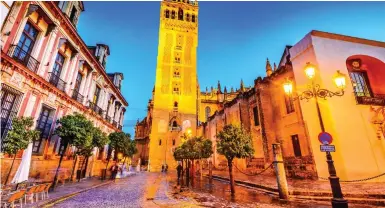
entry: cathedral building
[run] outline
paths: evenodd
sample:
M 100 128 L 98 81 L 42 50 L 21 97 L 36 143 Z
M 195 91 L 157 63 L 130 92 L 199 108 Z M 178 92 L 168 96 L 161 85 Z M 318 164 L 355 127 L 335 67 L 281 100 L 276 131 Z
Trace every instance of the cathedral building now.
M 1 25 L 1 140 L 5 138 L 12 127 L 12 119 L 17 116 L 34 117 L 34 127 L 41 132 L 39 139 L 33 142 L 33 154 L 31 164 L 30 177 L 39 177 L 44 180 L 51 180 L 44 177 L 53 177 L 58 164 L 60 152 L 63 151 L 61 140 L 54 132 L 58 120 L 64 116 L 77 112 L 84 115 L 97 127 L 107 134 L 122 130 L 124 117 L 128 104 L 121 92 L 121 84 L 124 77 L 122 73 L 107 73 L 106 64 L 111 51 L 107 44 L 97 44 L 93 46 L 87 46 L 77 32 L 77 25 L 84 8 L 83 1 L 46 1 L 42 2 L 26 1 L 1 1 L 2 16 Z M 107 147 L 99 149 L 95 148 L 94 154 L 86 165 L 77 167 L 82 173 L 82 177 L 96 175 L 100 175 L 101 169 L 105 167 L 106 152 Z M 68 148 L 62 166 L 64 178 L 68 178 L 73 162 L 73 149 Z M 5 177 L 12 160 L 6 155 L 1 155 L 1 175 Z M 22 150 L 16 157 L 15 167 L 17 167 L 22 155 Z M 79 158 L 78 164 L 85 159 Z M 13 175 L 18 168 L 13 168 Z
M 213 141 L 214 153 L 211 158 L 215 167 L 226 166 L 225 158 L 216 152 L 216 135 L 227 124 L 242 125 L 252 136 L 255 153 L 251 158 L 234 160 L 239 169 L 251 172 L 263 169 L 270 165 L 273 159 L 272 144 L 277 143 L 281 144 L 287 176 L 294 178 L 328 178 L 328 171 L 325 152 L 321 152 L 318 136 L 321 132 L 325 131 L 332 135 L 336 151 L 332 153 L 337 173 L 342 180 L 365 179 L 385 172 L 385 78 L 385 43 L 377 41 L 318 31 L 311 31 L 300 41 L 292 46 L 286 46 L 277 65 L 266 61 L 266 76 L 256 78 L 253 86 L 246 86 L 241 82 L 238 90 L 223 88 L 218 80 L 217 87 L 206 88 L 202 91 L 198 83 L 196 64 L 196 50 L 198 38 L 198 4 L 187 1 L 161 1 L 158 59 L 155 85 L 152 96 L 148 103 L 147 116 L 136 124 L 135 135 L 139 152 L 133 158 L 134 163 L 140 159 L 142 165 L 147 165 L 151 171 L 159 171 L 164 163 L 175 168 L 176 162 L 173 157 L 173 150 L 182 143 L 185 136 L 203 136 Z M 288 95 L 283 86 L 290 81 L 294 93 Z M 311 74 L 305 75 L 304 69 L 310 63 L 314 66 Z M 345 78 L 343 83 L 335 85 L 336 74 Z M 310 97 L 309 86 L 313 86 L 318 98 Z M 385 181 L 383 177 L 371 181 Z

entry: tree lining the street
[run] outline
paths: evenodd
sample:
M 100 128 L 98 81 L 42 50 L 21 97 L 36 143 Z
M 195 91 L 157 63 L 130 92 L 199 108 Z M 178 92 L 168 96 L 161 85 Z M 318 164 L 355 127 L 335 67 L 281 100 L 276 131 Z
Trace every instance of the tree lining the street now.
M 231 195 L 234 196 L 235 192 L 234 185 L 233 168 L 232 170 L 233 164 L 233 158 L 244 158 L 253 156 L 254 152 L 251 135 L 241 126 L 241 127 L 230 124 L 225 126 L 216 136 L 217 138 L 217 152 L 222 155 L 227 159 L 229 171 Z
M 7 134 L 7 135 L 2 142 L 2 151 L 10 156 L 14 156 L 12 162 L 4 184 L 7 184 L 10 175 L 13 168 L 15 159 L 18 152 L 27 148 L 30 142 L 34 141 L 38 139 L 40 135 L 40 131 L 31 129 L 34 122 L 32 117 L 16 117 L 12 119 L 12 128 Z
M 108 143 L 108 138 L 106 134 L 102 132 L 99 128 L 95 127 L 92 122 L 87 119 L 84 115 L 77 113 L 73 113 L 75 114 L 67 115 L 58 120 L 58 126 L 55 130 L 55 134 L 61 138 L 61 142 L 62 148 L 59 149 L 60 157 L 59 162 L 54 178 L 52 189 L 54 189 L 57 183 L 57 179 L 63 157 L 69 146 L 72 146 L 76 148 L 74 161 L 71 175 L 71 179 L 73 176 L 78 156 L 82 156 L 87 159 L 80 165 L 84 166 L 84 162 L 87 162 L 89 157 L 92 156 L 94 147 L 102 148 L 101 147 Z
M 201 159 L 209 158 L 213 153 L 212 145 L 212 141 L 208 139 L 206 139 L 202 137 L 193 137 L 189 139 L 188 139 L 175 149 L 173 156 L 174 156 L 175 160 L 180 161 L 181 161 L 182 165 L 182 180 L 183 182 L 184 173 L 183 175 L 185 168 L 186 170 L 186 177 L 187 187 L 189 184 L 190 175 L 189 170 L 190 166 L 190 162 L 192 163 L 192 167 L 191 165 L 192 171 L 190 171 L 194 174 L 195 173 L 194 168 L 194 160 L 200 160 L 200 168 L 202 164 Z M 191 181 L 193 184 L 193 180 L 194 176 L 191 177 Z M 186 165 L 184 168 L 184 163 L 186 163 Z M 202 167 L 200 170 L 202 174 Z

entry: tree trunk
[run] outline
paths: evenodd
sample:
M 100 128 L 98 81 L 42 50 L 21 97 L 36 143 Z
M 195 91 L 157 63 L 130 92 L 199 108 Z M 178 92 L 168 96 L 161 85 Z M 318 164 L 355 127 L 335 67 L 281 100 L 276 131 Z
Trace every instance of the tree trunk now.
M 57 183 L 57 179 L 60 168 L 62 161 L 62 160 L 67 149 L 68 144 L 67 142 L 64 146 L 64 148 L 62 152 L 61 153 L 58 166 L 54 177 L 53 183 L 51 187 L 52 190 L 54 190 Z
M 181 181 L 180 185 L 181 183 L 181 188 L 184 184 L 184 179 L 183 181 L 184 173 L 184 168 L 183 159 L 181 160 L 182 166 L 182 170 L 180 179 Z
M 77 157 L 78 159 L 77 154 L 75 154 L 75 158 L 72 169 L 70 180 L 72 181 L 72 178 L 75 170 L 77 159 Z
M 203 170 L 202 165 L 203 167 L 202 160 L 202 159 L 200 159 L 200 178 L 201 182 L 203 178 L 203 173 L 202 168 Z
M 87 159 L 84 159 L 82 165 L 81 163 L 80 174 L 78 180 L 79 183 L 82 176 L 83 168 L 85 163 Z
M 17 153 L 15 153 L 13 158 L 11 166 L 6 179 L 4 185 L 6 185 L 8 181 L 10 175 L 13 168 L 14 163 Z
M 191 176 L 191 185 L 194 186 L 195 171 L 195 167 L 194 160 L 192 160 Z
M 230 182 L 231 196 L 234 196 L 235 194 L 234 184 L 234 180 L 232 168 L 232 161 L 228 161 L 229 173 L 230 178 Z
M 186 160 L 186 186 L 188 187 L 190 183 L 190 161 L 188 160 Z

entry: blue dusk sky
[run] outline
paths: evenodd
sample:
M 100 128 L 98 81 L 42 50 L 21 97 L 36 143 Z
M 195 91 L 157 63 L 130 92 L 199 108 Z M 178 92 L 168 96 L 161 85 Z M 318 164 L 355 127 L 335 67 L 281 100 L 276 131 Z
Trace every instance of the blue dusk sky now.
M 242 78 L 247 86 L 253 85 L 253 80 L 259 76 L 265 76 L 265 66 L 267 56 L 271 63 L 279 62 L 285 45 L 294 45 L 312 30 L 317 30 L 376 40 L 385 42 L 385 2 L 206 2 L 199 2 L 199 26 L 197 67 L 200 86 L 202 91 L 207 87 L 216 86 L 219 79 L 222 86 L 238 88 Z M 129 104 L 125 117 L 123 130 L 134 135 L 134 126 L 138 118 L 142 119 L 146 114 L 146 107 L 154 86 L 157 55 L 160 7 L 160 2 L 93 2 L 85 1 L 85 10 L 79 18 L 78 30 L 87 45 L 93 45 L 100 43 L 104 43 L 110 46 L 111 54 L 108 59 L 107 72 L 124 72 L 124 79 L 121 91 Z

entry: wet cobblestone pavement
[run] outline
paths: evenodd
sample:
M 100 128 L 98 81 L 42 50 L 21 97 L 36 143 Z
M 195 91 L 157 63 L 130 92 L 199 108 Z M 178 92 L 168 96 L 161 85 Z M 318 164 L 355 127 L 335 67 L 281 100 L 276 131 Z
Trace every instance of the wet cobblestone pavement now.
M 248 207 L 253 207 L 270 208 L 277 207 L 304 208 L 309 207 L 326 208 L 331 207 L 329 202 L 304 201 L 286 202 L 280 202 L 276 196 L 240 186 L 236 186 L 236 195 L 234 199 L 230 197 L 229 185 L 224 182 L 214 181 L 210 186 L 206 177 L 201 181 L 197 178 L 193 187 L 189 189 L 183 188 L 180 193 L 180 187 L 176 186 L 176 181 L 175 174 L 171 172 L 167 174 L 142 172 L 136 175 L 126 178 L 118 180 L 114 183 L 100 187 L 84 192 L 53 205 L 53 207 L 78 208 L 83 208 L 126 207 L 131 208 L 142 207 L 146 208 L 169 207 L 190 207 L 209 207 L 218 208 L 231 207 L 235 208 Z M 354 207 L 373 207 L 371 206 L 359 205 Z

